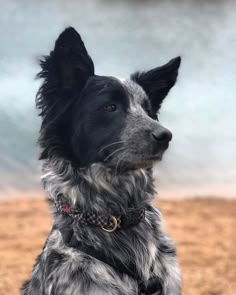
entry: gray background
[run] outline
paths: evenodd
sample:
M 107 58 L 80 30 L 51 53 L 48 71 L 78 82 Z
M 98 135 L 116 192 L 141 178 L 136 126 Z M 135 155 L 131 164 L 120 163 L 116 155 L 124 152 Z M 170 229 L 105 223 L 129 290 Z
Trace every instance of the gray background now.
M 236 110 L 236 1 L 177 1 L 116 1 L 100 0 L 80 1 L 16 0 L 6 1 L 0 0 L 0 159 L 0 197 L 9 197 L 17 192 L 25 193 L 39 190 L 39 165 L 37 161 L 38 149 L 36 144 L 40 122 L 34 106 L 34 98 L 41 81 L 34 81 L 35 74 L 39 71 L 37 60 L 41 54 L 47 54 L 53 48 L 54 42 L 60 32 L 67 26 L 72 25 L 80 32 L 95 63 L 98 74 L 126 77 L 135 70 L 148 69 L 162 64 L 180 54 L 183 60 L 178 83 L 164 103 L 160 118 L 163 124 L 172 130 L 174 134 L 173 142 L 162 163 L 157 166 L 155 173 L 161 196 L 194 196 L 199 195 L 236 196 L 236 126 L 235 122 Z

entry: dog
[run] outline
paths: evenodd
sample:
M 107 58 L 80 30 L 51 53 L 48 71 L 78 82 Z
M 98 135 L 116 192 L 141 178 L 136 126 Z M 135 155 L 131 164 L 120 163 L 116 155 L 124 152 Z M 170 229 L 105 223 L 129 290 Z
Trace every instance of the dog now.
M 39 140 L 41 149 L 40 158 L 42 162 L 42 182 L 48 196 L 49 204 L 54 220 L 54 224 L 43 249 L 34 266 L 31 279 L 25 283 L 21 289 L 21 295 L 77 295 L 82 294 L 93 295 L 131 295 L 144 294 L 181 295 L 181 278 L 174 244 L 163 230 L 161 213 L 150 204 L 155 195 L 152 172 L 153 163 L 160 161 L 172 138 L 172 133 L 158 122 L 158 115 L 162 102 L 176 82 L 181 59 L 176 57 L 164 65 L 145 72 L 137 72 L 131 75 L 129 79 L 95 75 L 94 65 L 78 32 L 70 26 L 61 33 L 55 43 L 54 50 L 40 61 L 42 71 L 37 75 L 44 80 L 36 97 L 36 105 L 42 118 Z

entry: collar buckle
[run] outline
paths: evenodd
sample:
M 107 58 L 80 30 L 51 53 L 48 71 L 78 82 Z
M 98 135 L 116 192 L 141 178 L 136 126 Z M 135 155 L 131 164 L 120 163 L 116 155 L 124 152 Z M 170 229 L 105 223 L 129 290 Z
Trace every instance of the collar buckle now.
M 111 222 L 107 227 L 103 226 L 101 226 L 102 229 L 107 232 L 111 232 L 110 233 L 115 231 L 118 227 L 118 221 L 116 217 L 115 216 L 111 216 Z

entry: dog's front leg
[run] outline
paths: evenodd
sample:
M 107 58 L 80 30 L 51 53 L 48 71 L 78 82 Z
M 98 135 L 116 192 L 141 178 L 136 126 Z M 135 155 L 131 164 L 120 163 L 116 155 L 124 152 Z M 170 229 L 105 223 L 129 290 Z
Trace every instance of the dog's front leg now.
M 182 294 L 181 287 L 181 277 L 179 267 L 177 260 L 175 247 L 173 243 L 167 236 L 163 234 L 163 235 L 159 241 L 158 246 L 158 254 L 156 268 L 162 269 L 161 270 L 161 275 L 159 271 L 159 276 L 161 276 L 163 285 L 163 295 L 180 295 Z M 158 270 L 157 273 L 158 275 Z
M 42 255 L 39 255 L 37 259 L 32 272 L 32 276 L 30 280 L 26 281 L 21 289 L 21 295 L 40 295 L 44 294 L 43 287 L 43 269 L 41 261 L 42 261 Z

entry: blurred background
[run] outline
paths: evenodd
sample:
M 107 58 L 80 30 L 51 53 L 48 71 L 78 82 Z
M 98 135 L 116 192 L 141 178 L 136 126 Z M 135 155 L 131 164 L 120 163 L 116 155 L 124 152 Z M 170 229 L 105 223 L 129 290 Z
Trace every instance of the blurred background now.
M 170 196 L 213 196 L 236 197 L 236 191 L 236 124 L 235 120 L 236 104 L 235 92 L 236 74 L 236 1 L 216 0 L 201 1 L 187 0 L 148 1 L 128 0 L 123 1 L 93 0 L 89 1 L 75 0 L 68 1 L 58 0 L 49 1 L 45 0 L 37 1 L 18 0 L 0 1 L 0 34 L 1 38 L 0 57 L 0 193 L 3 197 L 40 190 L 37 140 L 40 121 L 35 110 L 34 99 L 40 82 L 34 79 L 39 69 L 37 61 L 41 55 L 48 54 L 53 47 L 58 34 L 67 26 L 72 25 L 80 32 L 96 66 L 96 73 L 124 77 L 137 70 L 145 70 L 164 64 L 170 59 L 178 55 L 182 56 L 179 80 L 164 103 L 160 118 L 161 122 L 173 131 L 174 137 L 172 144 L 163 161 L 156 169 L 158 190 L 161 197 Z
M 182 63 L 178 82 L 164 103 L 159 120 L 174 133 L 173 141 L 162 162 L 155 167 L 155 179 L 160 198 L 154 205 L 158 206 L 163 214 L 167 231 L 175 241 L 183 278 L 183 295 L 236 295 L 236 258 L 235 254 L 236 202 L 236 85 L 236 1 L 232 0 L 103 0 L 7 0 L 0 0 L 0 198 L 0 295 L 18 294 L 23 281 L 29 278 L 35 258 L 39 253 L 50 230 L 52 221 L 45 200 L 45 196 L 40 184 L 40 164 L 37 160 L 39 152 L 37 144 L 40 121 L 35 108 L 35 95 L 41 83 L 35 76 L 39 70 L 38 61 L 41 55 L 47 55 L 54 46 L 54 42 L 62 30 L 68 26 L 73 26 L 79 31 L 95 64 L 97 74 L 127 77 L 133 72 L 139 70 L 147 70 L 163 64 L 173 57 L 181 55 Z

